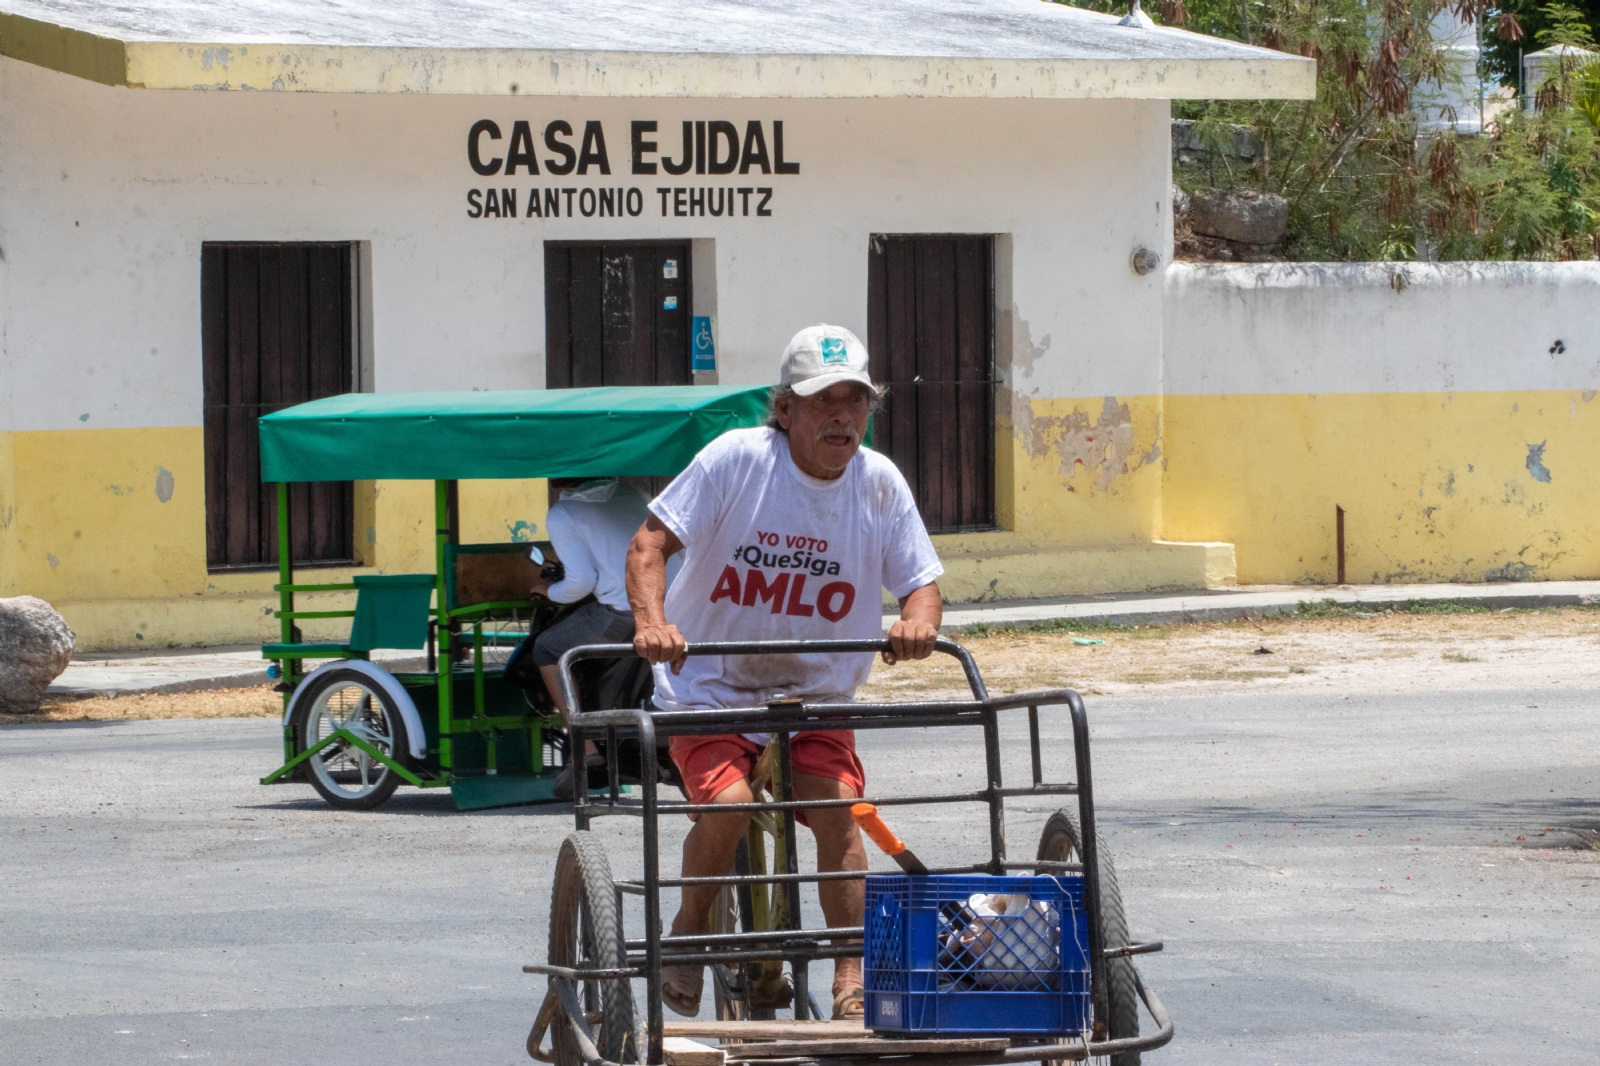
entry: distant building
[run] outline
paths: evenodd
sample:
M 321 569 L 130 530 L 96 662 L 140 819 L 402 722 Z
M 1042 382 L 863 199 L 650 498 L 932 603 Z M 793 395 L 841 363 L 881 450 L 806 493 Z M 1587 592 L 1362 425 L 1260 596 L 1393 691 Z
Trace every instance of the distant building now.
M 1531 112 L 1535 109 L 1538 95 L 1547 80 L 1559 75 L 1564 64 L 1570 72 L 1592 59 L 1594 52 L 1568 45 L 1559 45 L 1550 48 L 1522 55 L 1522 91 L 1524 108 Z
M 1477 134 L 1492 117 L 1489 96 L 1496 87 L 1484 81 L 1481 68 L 1482 49 L 1479 38 L 1479 23 L 1463 21 L 1447 6 L 1435 16 L 1431 27 L 1435 43 L 1444 52 L 1446 75 L 1442 85 L 1424 81 L 1413 93 L 1414 106 L 1420 125 L 1426 130 L 1452 129 L 1461 134 Z

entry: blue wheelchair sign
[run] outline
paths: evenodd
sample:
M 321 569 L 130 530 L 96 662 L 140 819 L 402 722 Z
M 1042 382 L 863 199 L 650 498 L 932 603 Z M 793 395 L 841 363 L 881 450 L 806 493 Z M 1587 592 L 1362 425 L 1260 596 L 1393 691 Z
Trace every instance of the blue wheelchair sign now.
M 710 316 L 692 316 L 692 370 L 697 371 L 712 371 L 716 370 L 715 357 L 715 348 Z

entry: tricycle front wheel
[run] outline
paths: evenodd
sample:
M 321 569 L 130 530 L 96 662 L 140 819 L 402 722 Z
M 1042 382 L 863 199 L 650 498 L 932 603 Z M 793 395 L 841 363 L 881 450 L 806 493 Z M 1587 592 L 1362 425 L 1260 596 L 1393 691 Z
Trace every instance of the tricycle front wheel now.
M 1122 1039 L 1139 1035 L 1138 998 L 1132 963 L 1127 957 L 1106 960 L 1105 966 L 1108 988 L 1109 1032 L 1094 1034 L 1097 1040 Z M 1097 831 L 1097 855 L 1099 871 L 1100 945 L 1106 949 L 1124 947 L 1129 943 L 1126 918 L 1114 865 L 1103 835 Z M 1082 834 L 1077 820 L 1070 812 L 1063 810 L 1052 814 L 1043 830 L 1036 858 L 1045 862 L 1082 862 Z M 1111 1055 L 1110 1066 L 1139 1066 L 1141 1057 L 1138 1051 Z M 1052 871 L 1038 870 L 1042 875 Z
M 341 728 L 388 757 L 402 763 L 408 755 L 408 739 L 399 707 L 387 691 L 362 672 L 330 665 L 315 671 L 310 687 L 296 712 L 296 728 L 302 752 Z M 313 786 L 332 807 L 350 810 L 372 810 L 388 800 L 401 782 L 400 775 L 355 745 L 337 741 L 306 759 L 307 775 Z
M 578 969 L 612 969 L 626 966 L 625 944 L 615 885 L 603 846 L 590 832 L 580 831 L 569 834 L 560 848 L 554 874 L 547 959 L 550 965 Z M 616 978 L 579 982 L 577 992 L 600 1055 L 611 1062 L 625 1062 L 624 1055 L 632 1051 L 634 1008 L 630 981 Z M 584 1062 L 577 1041 L 564 1019 L 558 1017 L 551 1027 L 555 1062 L 560 1066 L 580 1066 Z

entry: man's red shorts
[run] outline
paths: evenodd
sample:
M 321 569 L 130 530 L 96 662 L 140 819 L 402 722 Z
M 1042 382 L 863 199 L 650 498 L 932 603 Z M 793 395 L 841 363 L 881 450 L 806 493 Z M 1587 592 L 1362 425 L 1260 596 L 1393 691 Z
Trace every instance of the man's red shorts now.
M 734 735 L 672 736 L 669 740 L 670 753 L 680 772 L 692 803 L 701 804 L 711 803 L 717 795 L 750 775 L 762 751 L 758 745 L 742 736 Z M 858 797 L 864 792 L 864 770 L 856 753 L 853 731 L 807 731 L 794 734 L 790 740 L 792 771 L 838 781 L 848 785 Z

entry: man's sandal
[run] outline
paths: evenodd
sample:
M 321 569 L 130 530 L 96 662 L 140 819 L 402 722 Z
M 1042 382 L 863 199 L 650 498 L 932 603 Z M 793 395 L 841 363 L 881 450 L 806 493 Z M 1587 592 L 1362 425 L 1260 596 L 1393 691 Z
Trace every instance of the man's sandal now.
M 833 1020 L 856 1020 L 864 1018 L 864 993 L 861 986 L 835 994 L 832 1014 Z
M 661 993 L 663 1003 L 679 1015 L 688 1018 L 695 1018 L 699 1012 L 704 982 L 704 965 L 693 965 L 682 964 L 662 966 Z

